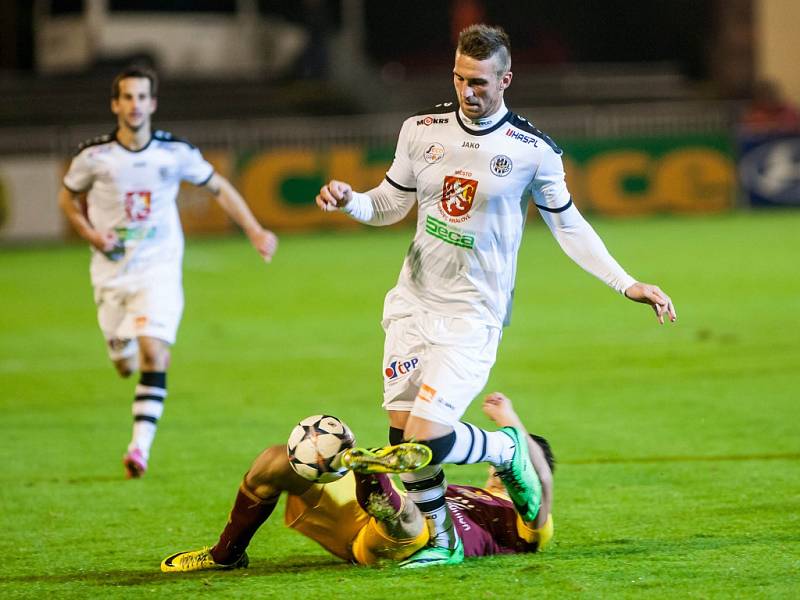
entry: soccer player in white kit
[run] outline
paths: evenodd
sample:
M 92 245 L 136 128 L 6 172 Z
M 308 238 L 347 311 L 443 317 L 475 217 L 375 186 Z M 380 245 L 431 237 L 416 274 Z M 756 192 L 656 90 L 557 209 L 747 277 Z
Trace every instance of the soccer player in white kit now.
M 491 462 L 504 480 L 520 513 L 530 518 L 539 510 L 537 501 L 524 506 L 525 493 L 513 494 L 513 490 L 540 489 L 518 431 L 511 427 L 489 432 L 459 420 L 472 400 L 483 389 L 494 361 L 503 326 L 508 323 L 514 286 L 517 257 L 529 202 L 533 202 L 562 248 L 579 265 L 634 302 L 650 304 L 662 324 L 666 315 L 673 322 L 677 317 L 671 299 L 656 286 L 636 281 L 616 262 L 573 203 L 565 183 L 561 152 L 554 142 L 524 118 L 507 109 L 502 96 L 512 80 L 509 38 L 501 28 L 473 24 L 460 33 L 452 74 L 458 102 L 441 104 L 405 120 L 401 130 L 393 163 L 380 185 L 365 193 L 354 192 L 349 184 L 334 180 L 322 188 L 316 200 L 322 210 L 342 210 L 360 222 L 383 226 L 402 220 L 416 200 L 418 209 L 416 234 L 406 256 L 397 284 L 386 297 L 382 324 L 386 333 L 384 357 L 384 405 L 390 416 L 390 444 L 412 439 L 430 445 L 434 456 L 428 468 L 401 476 L 408 493 L 428 518 L 432 544 L 403 563 L 409 568 L 461 562 L 464 553 L 443 499 L 446 483 L 440 463 Z
M 151 117 L 157 106 L 157 77 L 147 69 L 132 67 L 121 72 L 112 83 L 111 110 L 118 118 L 115 132 L 82 143 L 66 174 L 57 200 L 78 234 L 92 245 L 91 276 L 99 322 L 110 357 L 120 375 L 126 378 L 139 369 L 140 375 L 132 407 L 134 422 L 132 439 L 122 460 L 129 479 L 140 477 L 146 472 L 150 450 L 167 393 L 166 376 L 171 346 L 175 340 L 183 309 L 182 264 L 184 241 L 176 201 L 181 180 L 208 188 L 231 219 L 244 230 L 254 247 L 269 262 L 277 248 L 277 237 L 259 224 L 236 189 L 207 162 L 196 147 L 163 131 L 151 131 Z M 87 210 L 84 214 L 82 199 L 85 193 Z

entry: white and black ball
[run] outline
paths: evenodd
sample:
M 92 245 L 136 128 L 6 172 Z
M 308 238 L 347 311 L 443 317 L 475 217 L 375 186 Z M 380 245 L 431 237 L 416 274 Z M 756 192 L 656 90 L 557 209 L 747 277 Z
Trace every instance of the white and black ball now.
M 355 440 L 351 430 L 341 420 L 329 415 L 315 415 L 303 419 L 291 432 L 287 445 L 288 456 L 290 464 L 296 473 L 307 480 L 319 483 L 329 483 L 342 477 L 347 471 L 332 464 L 339 453 L 353 446 Z

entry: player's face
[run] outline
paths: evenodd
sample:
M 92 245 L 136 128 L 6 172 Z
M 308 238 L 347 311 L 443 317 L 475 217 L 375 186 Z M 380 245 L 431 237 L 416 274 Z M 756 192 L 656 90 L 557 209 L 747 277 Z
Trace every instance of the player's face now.
M 496 55 L 484 60 L 478 60 L 457 52 L 453 72 L 454 84 L 461 110 L 470 119 L 476 119 L 493 114 L 500 108 L 504 91 L 510 84 L 512 75 L 510 71 L 500 72 L 499 60 Z
M 131 77 L 123 79 L 119 82 L 119 97 L 112 100 L 112 112 L 117 116 L 119 126 L 127 128 L 135 132 L 139 130 L 144 126 L 149 126 L 151 116 L 156 109 L 156 99 L 151 96 L 150 80 L 146 78 Z

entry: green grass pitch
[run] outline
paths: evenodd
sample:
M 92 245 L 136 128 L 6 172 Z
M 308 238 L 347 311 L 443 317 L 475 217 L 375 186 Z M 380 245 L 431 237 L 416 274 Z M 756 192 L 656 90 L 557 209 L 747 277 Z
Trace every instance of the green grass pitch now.
M 697 218 L 660 218 L 593 222 L 614 254 L 633 275 L 659 284 L 676 299 L 679 323 L 661 327 L 646 307 L 626 301 L 570 263 L 540 223 L 530 225 L 520 254 L 515 309 L 487 389 L 508 393 L 531 430 L 549 437 L 560 463 L 556 472 L 555 537 L 552 547 L 542 554 L 469 560 L 462 566 L 406 574 L 387 565 L 367 569 L 344 564 L 282 525 L 282 503 L 251 544 L 250 570 L 165 576 L 158 562 L 168 553 L 215 543 L 242 475 L 260 448 L 284 441 L 295 422 L 308 415 L 329 411 L 348 422 L 364 445 L 383 443 L 387 425 L 380 406 L 382 333 L 379 325 L 383 296 L 395 280 L 412 232 L 399 230 L 284 237 L 274 264 L 264 266 L 243 239 L 191 240 L 185 259 L 186 309 L 169 376 L 169 396 L 146 479 L 125 482 L 120 461 L 129 436 L 132 382 L 118 379 L 107 361 L 95 317 L 88 277 L 88 252 L 83 246 L 0 250 L 0 597 L 63 598 L 322 598 L 699 597 L 800 597 L 800 212 L 769 212 Z M 482 484 L 484 466 L 448 467 L 451 482 Z M 475 402 L 466 418 L 488 426 Z

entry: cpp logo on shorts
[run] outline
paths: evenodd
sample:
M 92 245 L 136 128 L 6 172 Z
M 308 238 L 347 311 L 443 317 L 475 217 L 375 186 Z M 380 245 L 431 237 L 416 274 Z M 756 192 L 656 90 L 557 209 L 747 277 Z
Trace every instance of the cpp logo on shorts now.
M 386 368 L 384 372 L 387 379 L 392 380 L 405 375 L 416 369 L 419 363 L 419 359 L 416 357 L 412 357 L 405 360 L 400 360 L 392 361 Z

